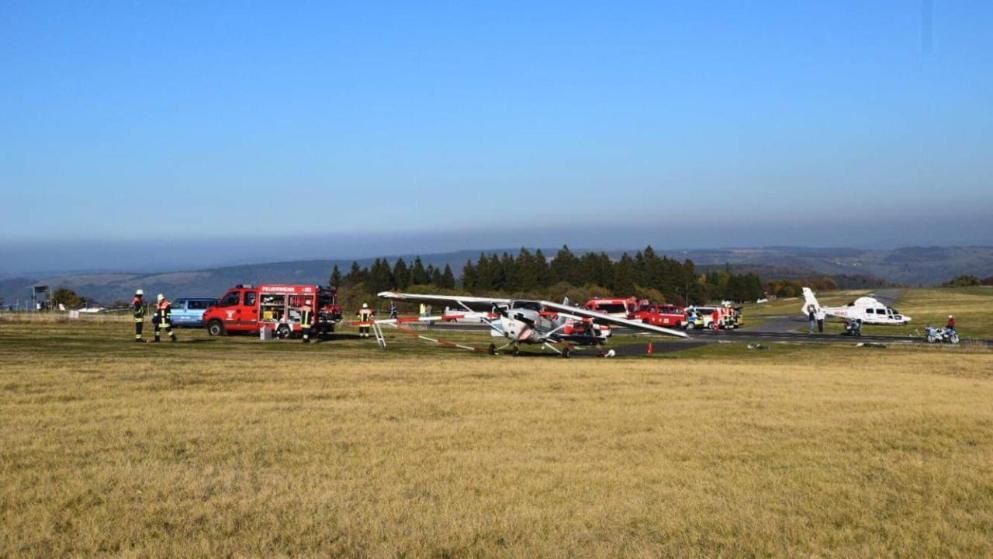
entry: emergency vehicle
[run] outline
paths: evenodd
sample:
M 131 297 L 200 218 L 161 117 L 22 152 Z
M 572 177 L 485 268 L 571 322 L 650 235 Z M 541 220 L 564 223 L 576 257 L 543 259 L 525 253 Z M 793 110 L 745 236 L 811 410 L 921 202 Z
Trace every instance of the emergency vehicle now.
M 210 336 L 216 336 L 232 333 L 258 333 L 263 327 L 271 329 L 278 338 L 286 338 L 300 334 L 302 330 L 301 321 L 304 310 L 309 309 L 312 318 L 311 337 L 332 334 L 343 315 L 334 290 L 315 285 L 262 284 L 257 286 L 249 285 L 238 285 L 228 290 L 218 303 L 205 311 L 202 319 Z
M 720 308 L 716 307 L 693 306 L 686 308 L 686 323 L 685 327 L 687 330 L 696 329 L 719 329 L 721 322 L 721 313 Z
M 686 329 L 733 329 L 741 327 L 743 323 L 741 309 L 728 302 L 724 302 L 720 306 L 706 307 L 702 306 L 690 307 L 686 308 Z
M 645 323 L 657 326 L 672 327 L 684 327 L 686 322 L 686 315 L 685 308 L 679 306 L 667 304 L 659 305 L 653 305 L 649 304 L 641 307 L 635 314 L 635 318 L 640 320 Z
M 730 301 L 723 301 L 721 305 L 721 321 L 720 328 L 725 329 L 734 329 L 741 328 L 744 324 L 744 320 L 742 312 L 743 307 Z
M 595 298 L 587 301 L 584 307 L 589 310 L 604 313 L 610 316 L 614 317 L 627 319 L 633 317 L 639 307 L 639 303 L 637 299 L 633 297 L 627 298 Z

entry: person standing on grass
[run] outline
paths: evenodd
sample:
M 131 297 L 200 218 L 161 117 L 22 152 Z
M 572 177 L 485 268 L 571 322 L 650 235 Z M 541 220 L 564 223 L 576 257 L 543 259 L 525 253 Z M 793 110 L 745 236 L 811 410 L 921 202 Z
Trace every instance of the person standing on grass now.
M 360 323 L 359 327 L 360 337 L 364 338 L 368 338 L 370 334 L 370 323 L 373 319 L 375 314 L 373 310 L 369 308 L 368 303 L 363 303 L 361 308 L 357 314 L 359 318 Z
M 135 342 L 143 342 L 143 325 L 145 313 L 145 304 L 143 300 L 143 289 L 137 289 L 131 304 L 135 327 Z
M 824 323 L 826 316 L 826 314 L 823 309 L 817 308 L 815 312 L 818 333 L 824 333 Z
M 948 320 L 945 327 L 945 330 L 950 333 L 956 331 L 956 321 L 953 315 L 948 315 Z
M 153 322 L 155 327 L 154 334 L 154 343 L 160 342 L 160 332 L 164 329 L 169 337 L 171 342 L 176 342 L 177 338 L 173 331 L 171 321 L 171 303 L 161 293 L 157 295 L 157 301 L 156 312 L 153 318 Z
M 808 315 L 808 335 L 814 334 L 817 324 L 815 308 L 812 304 L 807 307 Z

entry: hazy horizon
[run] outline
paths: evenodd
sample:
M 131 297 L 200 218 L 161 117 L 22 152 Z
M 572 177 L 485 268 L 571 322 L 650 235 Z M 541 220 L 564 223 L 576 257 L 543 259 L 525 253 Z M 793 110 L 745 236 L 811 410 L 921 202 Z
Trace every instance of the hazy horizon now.
M 513 230 L 473 229 L 410 232 L 387 234 L 358 234 L 354 232 L 322 235 L 158 240 L 128 240 L 0 241 L 0 276 L 89 271 L 121 271 L 134 272 L 175 271 L 227 266 L 301 260 L 355 260 L 386 256 L 435 254 L 467 251 L 527 248 L 557 248 L 565 244 L 578 250 L 637 250 L 650 244 L 659 251 L 778 247 L 889 249 L 913 246 L 993 246 L 993 228 L 985 218 L 929 220 L 920 217 L 897 223 L 861 224 L 826 222 L 763 226 L 757 223 L 747 227 L 713 225 L 706 228 L 673 227 L 669 229 L 624 226 L 585 228 L 582 222 L 569 229 L 558 227 L 532 228 L 520 227 Z M 875 242 L 852 242 L 869 237 Z

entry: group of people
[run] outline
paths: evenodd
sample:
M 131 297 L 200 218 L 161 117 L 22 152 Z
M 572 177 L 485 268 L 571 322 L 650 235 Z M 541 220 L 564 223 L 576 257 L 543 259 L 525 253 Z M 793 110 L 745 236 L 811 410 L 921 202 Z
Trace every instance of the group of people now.
M 808 334 L 820 333 L 824 333 L 824 322 L 826 318 L 826 314 L 823 309 L 814 305 L 808 305 L 807 309 L 808 315 Z
M 154 329 L 154 343 L 160 342 L 161 334 L 164 330 L 171 342 L 176 342 L 177 338 L 173 330 L 171 318 L 171 304 L 162 293 L 157 295 L 152 322 Z M 144 293 L 142 289 L 137 289 L 131 304 L 135 327 L 135 342 L 144 342 L 143 335 L 143 329 L 146 310 L 146 305 L 144 299 Z

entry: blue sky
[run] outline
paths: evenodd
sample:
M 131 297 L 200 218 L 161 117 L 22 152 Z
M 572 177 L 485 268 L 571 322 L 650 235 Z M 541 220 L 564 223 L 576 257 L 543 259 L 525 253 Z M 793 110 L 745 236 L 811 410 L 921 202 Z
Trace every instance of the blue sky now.
M 570 243 L 570 230 L 604 228 L 598 248 L 638 246 L 649 240 L 664 246 L 767 244 L 862 245 L 993 241 L 993 3 L 986 1 L 678 2 L 383 2 L 6 2 L 0 5 L 0 195 L 2 243 L 208 241 L 368 232 L 385 240 L 372 250 L 389 252 L 391 236 L 459 237 L 492 247 L 528 244 L 538 230 Z M 704 213 L 726 213 L 722 236 L 691 234 Z M 933 2 L 929 41 L 921 23 L 927 2 Z M 358 256 L 343 245 L 314 256 Z M 808 222 L 837 223 L 839 227 L 803 227 Z M 865 232 L 845 237 L 846 223 Z

